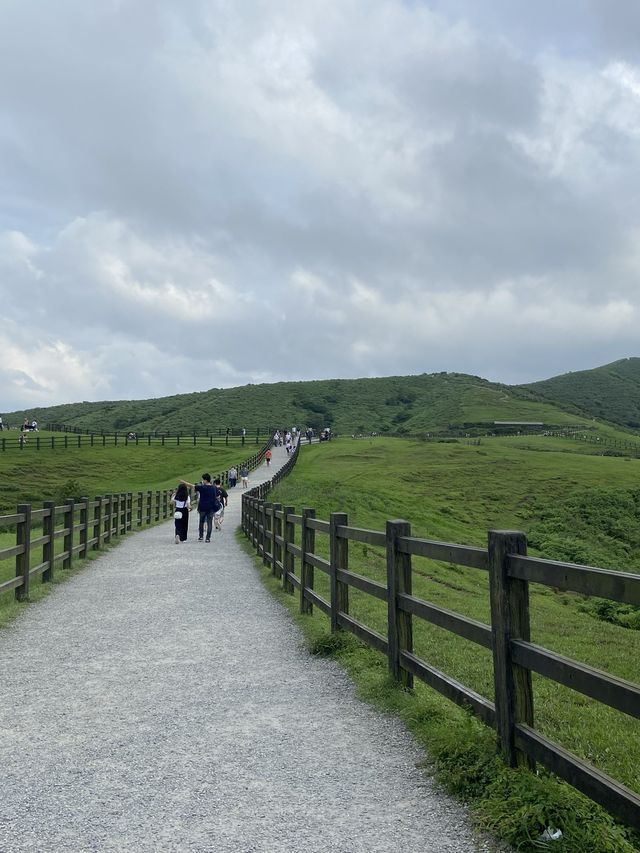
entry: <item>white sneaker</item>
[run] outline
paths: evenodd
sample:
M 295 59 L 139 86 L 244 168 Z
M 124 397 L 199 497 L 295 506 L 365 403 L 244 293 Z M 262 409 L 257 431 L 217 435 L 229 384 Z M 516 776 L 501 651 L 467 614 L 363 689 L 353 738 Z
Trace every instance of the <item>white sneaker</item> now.
M 180 538 L 178 534 L 176 534 L 175 537 L 175 544 L 180 544 Z

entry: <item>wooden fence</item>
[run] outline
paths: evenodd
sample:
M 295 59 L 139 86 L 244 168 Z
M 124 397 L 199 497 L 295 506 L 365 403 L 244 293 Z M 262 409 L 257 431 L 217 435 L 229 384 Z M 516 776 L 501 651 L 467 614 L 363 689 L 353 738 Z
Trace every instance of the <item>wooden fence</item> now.
M 102 546 L 125 534 L 170 518 L 172 514 L 170 500 L 173 489 L 122 493 L 77 500 L 69 498 L 60 506 L 51 501 L 44 502 L 41 509 L 34 509 L 31 504 L 19 504 L 15 514 L 0 515 L 0 531 L 15 529 L 15 546 L 0 548 L 0 562 L 15 557 L 15 577 L 0 583 L 0 595 L 14 590 L 17 600 L 28 599 L 31 582 L 40 576 L 43 583 L 51 581 L 57 568 L 71 569 L 76 559 L 86 559 L 89 549 L 99 550 Z M 251 471 L 263 462 L 265 451 L 272 445 L 270 440 L 257 452 L 243 463 Z M 228 485 L 227 471 L 211 476 L 220 478 L 223 484 Z M 56 553 L 56 542 L 63 538 L 62 551 Z M 34 563 L 34 551 L 39 551 L 38 562 Z
M 40 576 L 43 582 L 52 581 L 57 568 L 68 570 L 72 568 L 76 559 L 86 558 L 90 549 L 95 550 L 128 532 L 153 524 L 170 517 L 170 490 L 130 493 L 122 493 L 77 500 L 69 499 L 57 507 L 54 502 L 44 502 L 42 509 L 35 509 L 29 504 L 19 504 L 15 514 L 0 516 L 0 530 L 16 526 L 16 544 L 12 547 L 0 549 L 0 561 L 15 557 L 15 577 L 0 584 L 0 594 L 15 590 L 16 599 L 28 599 L 31 582 Z M 41 549 L 40 559 L 33 566 L 33 552 Z M 56 553 L 55 542 L 63 539 L 62 551 Z
M 489 530 L 487 549 L 415 538 L 407 521 L 387 521 L 385 532 L 349 527 L 346 513 L 332 512 L 329 520 L 317 520 L 315 510 L 307 507 L 297 514 L 294 507 L 264 501 L 276 479 L 243 494 L 242 529 L 273 574 L 280 578 L 286 591 L 298 593 L 300 612 L 310 614 L 315 606 L 329 617 L 332 631 L 348 630 L 369 646 L 387 656 L 389 671 L 398 682 L 410 688 L 416 677 L 457 704 L 473 711 L 485 724 L 497 730 L 498 748 L 509 766 L 532 766 L 539 762 L 604 807 L 622 821 L 640 830 L 640 796 L 534 729 L 532 671 L 636 718 L 640 717 L 640 685 L 606 674 L 530 642 L 528 582 L 640 606 L 640 576 L 542 559 L 528 557 L 526 538 L 521 532 Z M 491 625 L 487 625 L 412 596 L 412 559 L 414 555 L 467 567 L 489 575 Z M 416 656 L 413 649 L 413 619 L 430 622 L 493 652 L 494 697 L 491 701 Z M 357 542 L 386 549 L 387 585 L 349 571 L 349 542 Z M 349 615 L 349 588 L 357 589 L 387 603 L 387 629 L 385 637 Z M 330 601 L 314 592 L 314 570 L 329 576 Z M 316 554 L 317 534 L 328 536 L 329 560 Z M 291 468 L 279 472 L 279 480 Z
M 91 433 L 64 431 L 57 435 L 42 435 L 36 431 L 19 432 L 15 431 L 6 431 L 0 434 L 0 452 L 18 449 L 25 451 L 34 450 L 80 448 L 85 447 L 125 447 L 131 445 L 140 446 L 161 446 L 236 447 L 241 448 L 252 443 L 258 445 L 262 439 L 259 434 L 252 436 L 226 434 L 216 435 L 212 432 L 205 434 L 178 432 L 179 433 L 137 434 L 132 438 L 126 433 Z

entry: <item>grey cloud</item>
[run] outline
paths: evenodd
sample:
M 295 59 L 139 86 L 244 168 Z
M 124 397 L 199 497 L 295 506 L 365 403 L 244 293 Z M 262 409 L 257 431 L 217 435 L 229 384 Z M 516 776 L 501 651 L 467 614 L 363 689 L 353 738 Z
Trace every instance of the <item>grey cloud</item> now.
M 581 367 L 576 359 L 609 361 L 638 348 L 632 324 L 621 308 L 596 340 L 591 332 L 594 314 L 611 299 L 627 298 L 633 316 L 639 259 L 633 253 L 639 157 L 630 119 L 616 125 L 605 105 L 591 112 L 588 97 L 575 108 L 570 86 L 623 55 L 624 32 L 636 15 L 626 3 L 617 4 L 605 32 L 595 33 L 604 3 L 530 4 L 493 0 L 484 4 L 355 0 L 350 4 L 297 3 L 276 15 L 269 1 L 239 5 L 195 0 L 88 5 L 77 0 L 54 6 L 12 0 L 0 12 L 0 230 L 23 232 L 0 245 L 0 286 L 5 314 L 1 332 L 31 361 L 24 371 L 25 393 L 47 393 L 41 376 L 54 335 L 67 347 L 60 356 L 93 372 L 77 369 L 72 393 L 115 398 L 156 395 L 252 381 L 455 370 L 521 381 Z M 465 307 L 492 300 L 504 284 L 510 291 L 494 312 L 505 340 L 478 328 Z M 564 328 L 535 308 L 553 292 L 563 294 Z M 507 330 L 510 310 L 531 318 L 540 328 Z M 0 378 L 0 395 L 17 380 L 6 375 Z M 249 323 L 258 331 L 246 340 L 240 331 Z M 622 91 L 620 104 L 627 109 L 634 95 Z M 567 147 L 557 168 L 554 146 Z M 545 370 L 538 342 L 546 335 Z

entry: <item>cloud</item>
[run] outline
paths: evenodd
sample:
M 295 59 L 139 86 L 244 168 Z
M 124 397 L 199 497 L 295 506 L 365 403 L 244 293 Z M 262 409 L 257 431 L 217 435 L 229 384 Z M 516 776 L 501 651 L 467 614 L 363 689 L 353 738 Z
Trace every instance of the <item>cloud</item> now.
M 0 293 L 3 303 L 0 407 L 86 399 L 147 397 L 259 381 L 458 370 L 506 381 L 527 381 L 636 353 L 639 213 L 633 203 L 639 187 L 640 69 L 626 37 L 638 13 L 626 2 L 607 7 L 595 0 L 576 18 L 579 4 L 515 3 L 452 1 L 349 0 L 342 4 L 186 1 L 178 7 L 164 0 L 92 5 L 70 0 L 61 7 L 11 0 L 0 10 Z

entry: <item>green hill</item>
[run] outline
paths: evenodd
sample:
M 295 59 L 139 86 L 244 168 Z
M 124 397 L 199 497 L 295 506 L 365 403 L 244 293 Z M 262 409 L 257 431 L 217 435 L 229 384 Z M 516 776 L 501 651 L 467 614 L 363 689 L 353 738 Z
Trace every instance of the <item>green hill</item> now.
M 627 358 L 594 369 L 564 374 L 550 379 L 521 386 L 520 390 L 528 391 L 541 401 L 550 402 L 566 410 L 578 412 L 600 419 L 604 419 L 630 429 L 640 429 L 640 358 Z
M 498 420 L 535 421 L 557 426 L 591 422 L 594 418 L 629 429 L 640 429 L 640 358 L 629 358 L 591 370 L 565 374 L 544 381 L 518 386 L 502 385 L 468 374 L 442 373 L 392 377 L 285 382 L 218 389 L 147 400 L 75 403 L 3 414 L 6 424 L 19 425 L 25 417 L 34 418 L 41 424 L 57 423 L 94 431 L 198 431 L 244 427 L 249 431 L 275 426 L 328 427 L 341 434 L 380 432 L 413 435 L 479 428 L 486 432 L 487 426 Z
M 17 425 L 26 417 L 34 418 L 41 424 L 58 423 L 95 431 L 161 431 L 220 429 L 245 427 L 249 430 L 268 426 L 330 427 L 339 433 L 382 432 L 413 434 L 445 431 L 476 423 L 489 424 L 496 420 L 540 421 L 561 425 L 576 422 L 576 414 L 565 412 L 550 402 L 533 399 L 530 392 L 491 382 L 475 376 L 453 373 L 439 373 L 414 376 L 274 383 L 208 391 L 140 401 L 83 402 L 10 413 L 4 416 L 6 423 Z

